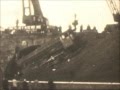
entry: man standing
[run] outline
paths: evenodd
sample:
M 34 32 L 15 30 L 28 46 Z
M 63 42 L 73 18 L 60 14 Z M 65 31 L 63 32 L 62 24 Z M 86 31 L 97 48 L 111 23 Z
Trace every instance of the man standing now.
M 0 90 L 2 89 L 2 77 L 3 77 L 2 73 L 2 69 L 0 67 Z
M 12 90 L 17 90 L 18 89 L 17 85 L 17 81 L 18 80 L 14 79 L 13 79 L 12 83 L 13 81 L 12 86 Z
M 29 90 L 29 87 L 27 82 L 25 78 L 22 84 L 22 88 L 24 89 L 21 90 Z
M 52 80 L 49 80 L 48 83 L 48 87 L 49 89 L 47 90 L 55 90 L 55 85 Z
M 7 79 L 3 78 L 2 86 L 3 90 L 9 90 L 9 84 Z

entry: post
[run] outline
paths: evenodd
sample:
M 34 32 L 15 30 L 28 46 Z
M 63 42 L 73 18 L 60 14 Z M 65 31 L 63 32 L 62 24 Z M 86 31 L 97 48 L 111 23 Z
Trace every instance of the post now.
M 30 0 L 29 1 L 29 15 L 31 15 L 31 7 Z

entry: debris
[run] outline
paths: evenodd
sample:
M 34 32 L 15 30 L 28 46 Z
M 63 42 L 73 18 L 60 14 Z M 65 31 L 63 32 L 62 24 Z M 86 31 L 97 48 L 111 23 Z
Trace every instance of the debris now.
M 53 67 L 52 71 L 56 71 L 55 67 L 54 69 Z
M 70 59 L 66 60 L 69 62 L 70 62 Z

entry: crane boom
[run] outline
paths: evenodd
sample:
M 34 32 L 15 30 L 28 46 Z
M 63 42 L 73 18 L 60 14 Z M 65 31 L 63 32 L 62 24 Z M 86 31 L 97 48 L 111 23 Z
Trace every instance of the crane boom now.
M 106 0 L 109 7 L 112 13 L 116 13 L 115 14 L 119 12 L 119 9 L 118 9 L 116 4 L 115 1 L 111 0 Z
M 112 14 L 113 14 L 114 21 L 118 22 L 119 24 L 120 22 L 120 10 L 117 6 L 115 1 L 113 0 L 106 0 L 108 5 L 110 9 Z M 118 0 L 119 2 L 120 5 L 120 0 Z
M 34 15 L 43 17 L 43 15 L 42 11 L 40 7 L 39 1 L 37 0 L 31 0 L 32 3 L 34 8 Z
M 43 15 L 42 11 L 40 7 L 39 0 L 22 0 L 23 4 L 23 23 L 27 25 L 27 26 L 36 25 L 41 25 L 45 24 L 46 26 L 47 20 Z M 34 12 L 34 15 L 31 15 L 31 6 L 30 1 L 32 3 Z M 25 5 L 25 1 L 29 1 L 27 2 L 29 3 L 27 7 Z M 29 15 L 26 15 L 26 11 L 27 13 Z

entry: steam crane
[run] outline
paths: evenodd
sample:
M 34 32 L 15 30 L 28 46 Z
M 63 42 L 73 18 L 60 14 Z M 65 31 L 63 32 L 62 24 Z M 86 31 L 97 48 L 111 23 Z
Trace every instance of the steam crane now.
M 119 6 L 118 8 L 115 1 L 116 0 L 106 0 L 108 5 L 110 9 L 112 14 L 113 14 L 114 21 L 118 22 L 120 26 L 120 0 L 118 0 Z
M 43 15 L 42 11 L 40 7 L 39 1 L 37 0 L 22 0 L 23 6 L 23 23 L 27 25 L 28 26 L 36 25 L 34 26 L 39 25 L 41 25 L 42 27 L 42 25 L 46 26 L 47 24 L 47 20 Z M 34 13 L 32 16 L 31 12 L 31 2 L 33 6 Z M 24 5 L 27 4 L 25 2 L 27 1 L 28 6 Z

